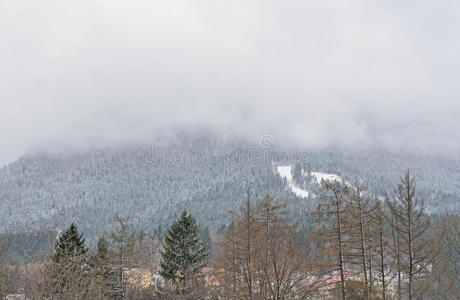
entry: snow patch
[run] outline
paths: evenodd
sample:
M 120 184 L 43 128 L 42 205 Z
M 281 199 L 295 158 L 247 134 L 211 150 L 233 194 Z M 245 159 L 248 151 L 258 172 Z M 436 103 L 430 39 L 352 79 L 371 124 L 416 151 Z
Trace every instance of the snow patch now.
M 292 182 L 292 179 L 291 166 L 278 166 L 277 169 L 278 172 L 281 177 L 285 179 L 289 182 Z
M 311 172 L 311 176 L 316 180 L 316 182 L 320 184 L 322 180 L 331 182 L 333 181 L 342 182 L 342 178 L 339 176 L 335 174 L 324 173 L 318 172 Z
M 307 198 L 309 194 L 309 192 L 298 187 L 293 183 L 293 180 L 291 170 L 291 166 L 277 166 L 277 171 L 279 175 L 287 181 L 289 187 L 293 193 L 299 197 L 303 198 Z

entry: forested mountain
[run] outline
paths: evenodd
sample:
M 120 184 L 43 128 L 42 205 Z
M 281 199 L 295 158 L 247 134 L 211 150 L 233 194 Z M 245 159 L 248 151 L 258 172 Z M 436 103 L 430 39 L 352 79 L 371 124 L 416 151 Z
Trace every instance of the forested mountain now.
M 426 200 L 427 212 L 448 211 L 459 211 L 459 206 L 455 205 L 460 193 L 460 160 L 441 157 L 374 151 L 359 152 L 287 150 L 239 141 L 225 142 L 220 139 L 185 137 L 172 142 L 153 146 L 148 145 L 131 147 L 90 150 L 63 154 L 37 153 L 27 155 L 0 169 L 0 228 L 10 231 L 45 228 L 53 229 L 62 228 L 74 220 L 90 240 L 105 231 L 114 213 L 120 213 L 131 221 L 137 230 L 149 232 L 168 226 L 185 208 L 196 216 L 200 225 L 217 227 L 228 222 L 229 210 L 235 210 L 239 208 L 249 188 L 254 197 L 261 197 L 269 191 L 275 199 L 285 201 L 294 217 L 299 219 L 304 217 L 304 213 L 314 206 L 320 187 L 312 172 L 337 174 L 350 183 L 359 180 L 370 189 L 378 194 L 390 191 L 403 172 L 410 168 L 416 176 L 419 190 Z M 292 192 L 285 177 L 279 175 L 277 166 L 290 166 L 295 186 L 310 193 L 305 199 Z

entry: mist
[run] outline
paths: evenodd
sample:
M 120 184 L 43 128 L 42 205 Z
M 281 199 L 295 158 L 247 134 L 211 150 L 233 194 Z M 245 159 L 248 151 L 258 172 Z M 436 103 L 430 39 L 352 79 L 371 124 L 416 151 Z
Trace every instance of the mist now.
M 149 141 L 156 136 L 181 128 L 209 130 L 221 135 L 254 139 L 269 133 L 282 143 L 299 147 L 343 147 L 349 149 L 379 148 L 449 154 L 460 151 L 459 114 L 460 38 L 458 34 L 460 2 L 452 0 L 415 2 L 355 0 L 345 2 L 336 0 L 308 1 L 255 1 L 167 0 L 145 1 L 92 0 L 64 1 L 0 1 L 0 164 L 13 161 L 26 152 L 45 145 L 49 147 L 85 147 Z

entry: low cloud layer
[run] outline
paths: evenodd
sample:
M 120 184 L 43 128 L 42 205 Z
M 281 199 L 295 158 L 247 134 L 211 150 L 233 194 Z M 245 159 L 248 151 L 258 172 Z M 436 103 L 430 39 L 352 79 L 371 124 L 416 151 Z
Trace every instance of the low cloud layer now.
M 452 153 L 460 150 L 459 118 L 460 114 L 460 71 L 459 2 L 455 0 L 404 2 L 359 0 L 289 1 L 138 0 L 21 1 L 3 0 L 0 4 L 0 142 L 0 163 L 10 162 L 37 145 L 56 147 L 64 144 L 82 147 L 90 145 L 141 141 L 175 128 L 207 128 L 223 134 L 255 138 L 263 134 L 271 134 L 282 142 L 304 147 L 342 146 L 359 148 L 376 146 L 392 149 L 417 149 L 425 152 Z

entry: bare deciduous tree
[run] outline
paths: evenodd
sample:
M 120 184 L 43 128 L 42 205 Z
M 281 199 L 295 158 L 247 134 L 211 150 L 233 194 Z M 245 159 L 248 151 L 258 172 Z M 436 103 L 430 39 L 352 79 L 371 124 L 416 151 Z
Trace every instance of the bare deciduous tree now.
M 423 200 L 416 197 L 416 186 L 415 179 L 411 177 L 408 170 L 405 175 L 401 180 L 394 192 L 394 201 L 387 201 L 391 214 L 394 219 L 393 226 L 398 235 L 399 241 L 399 262 L 408 279 L 407 286 L 407 295 L 409 300 L 420 296 L 414 289 L 414 281 L 425 279 L 428 271 L 428 267 L 431 262 L 433 254 L 429 246 L 429 241 L 426 237 L 425 234 L 430 225 L 430 221 L 424 213 Z
M 115 276 L 111 276 L 109 282 L 106 283 L 109 287 L 109 295 L 117 299 L 127 299 L 128 286 L 125 269 L 129 267 L 132 267 L 134 254 L 134 238 L 127 220 L 118 214 L 114 215 L 115 228 L 107 234 L 113 248 L 110 252 L 109 258 L 108 260 L 109 266 L 115 274 Z
M 259 200 L 255 206 L 251 205 L 248 197 L 240 214 L 233 214 L 233 222 L 222 234 L 217 255 L 214 266 L 220 282 L 220 296 L 229 299 L 308 299 L 312 297 L 318 286 L 317 276 L 312 269 L 312 261 L 303 248 L 298 245 L 298 233 L 296 224 L 290 223 L 282 211 L 283 206 L 274 203 L 272 198 L 268 195 L 263 199 Z
M 333 256 L 332 263 L 326 263 L 325 268 L 339 272 L 340 278 L 340 292 L 342 300 L 347 300 L 345 281 L 345 251 L 351 242 L 349 232 L 350 229 L 348 217 L 350 213 L 350 208 L 348 204 L 348 187 L 338 182 L 331 182 L 327 181 L 322 183 L 327 193 L 321 198 L 316 215 L 317 222 L 323 224 L 324 228 L 317 231 L 317 233 L 322 242 L 321 249 L 323 256 Z

